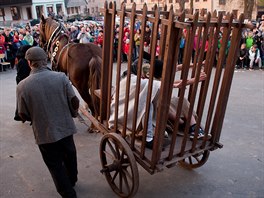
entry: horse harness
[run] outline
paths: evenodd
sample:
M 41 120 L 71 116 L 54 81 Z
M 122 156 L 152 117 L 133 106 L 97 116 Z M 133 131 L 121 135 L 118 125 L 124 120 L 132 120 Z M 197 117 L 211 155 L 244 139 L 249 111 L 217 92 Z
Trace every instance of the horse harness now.
M 70 45 L 74 43 L 70 43 L 68 37 L 69 39 L 69 36 L 64 32 L 68 32 L 67 31 L 63 25 L 59 22 L 58 22 L 59 24 L 53 32 L 48 42 L 47 41 L 47 46 L 46 51 L 50 57 L 51 54 L 50 60 L 51 59 L 52 68 L 53 70 L 57 70 L 58 69 L 58 65 L 62 52 Z M 59 51 L 59 48 L 61 40 L 64 36 L 65 37 L 67 38 L 67 44 L 63 46 L 61 50 Z M 58 50 L 59 52 L 59 54 L 57 60 L 54 58 L 57 56 Z M 43 29 L 45 29 L 44 26 Z

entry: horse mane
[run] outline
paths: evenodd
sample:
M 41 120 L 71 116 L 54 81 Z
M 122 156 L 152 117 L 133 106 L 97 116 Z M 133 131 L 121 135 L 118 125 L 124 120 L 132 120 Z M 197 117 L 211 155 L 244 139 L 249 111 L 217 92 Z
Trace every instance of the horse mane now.
M 45 28 L 47 28 L 49 33 L 51 34 L 49 35 L 51 35 L 53 31 L 57 28 L 59 24 L 54 20 L 51 18 L 47 18 L 45 24 Z

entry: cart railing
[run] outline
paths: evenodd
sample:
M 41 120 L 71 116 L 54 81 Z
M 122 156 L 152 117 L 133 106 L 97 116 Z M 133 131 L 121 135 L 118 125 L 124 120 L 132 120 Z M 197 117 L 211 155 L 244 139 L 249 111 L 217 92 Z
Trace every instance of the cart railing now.
M 220 137 L 226 109 L 233 75 L 236 58 L 239 47 L 244 18 L 242 14 L 237 21 L 232 14 L 225 21 L 222 14 L 209 13 L 201 18 L 197 12 L 193 15 L 182 13 L 174 13 L 172 7 L 168 10 L 159 11 L 156 5 L 150 12 L 145 4 L 142 10 L 136 10 L 136 4 L 134 3 L 131 10 L 126 10 L 125 4 L 121 4 L 121 9 L 117 11 L 115 3 L 106 3 L 102 11 L 104 15 L 104 34 L 102 75 L 100 95 L 100 109 L 99 122 L 95 125 L 105 132 L 118 132 L 127 142 L 135 155 L 137 162 L 143 166 L 148 172 L 152 173 L 156 170 L 160 170 L 165 166 L 169 167 L 184 159 L 202 152 L 221 148 Z M 144 37 L 146 25 L 150 24 L 152 28 L 150 47 L 151 58 L 150 63 L 150 73 L 145 116 L 143 120 L 142 141 L 138 141 L 136 123 L 138 110 L 144 42 L 142 38 L 140 43 L 135 100 L 133 105 L 134 113 L 132 117 L 128 117 L 130 86 L 130 79 L 135 30 L 135 21 L 141 21 L 141 38 Z M 154 64 L 158 39 L 160 48 L 159 59 L 163 61 L 163 67 L 162 78 L 159 93 L 154 142 L 154 146 L 152 150 L 146 148 L 147 123 L 149 115 L 153 82 Z M 130 22 L 130 46 L 127 65 L 126 96 L 123 121 L 122 126 L 118 123 L 120 82 L 124 65 L 121 61 L 125 22 L 127 18 Z M 179 97 L 176 115 L 177 119 L 172 123 L 170 133 L 171 143 L 164 151 L 162 146 L 168 124 L 168 113 L 172 95 Z M 182 136 L 179 131 L 180 119 L 184 98 L 187 98 L 190 103 L 188 114 Z M 116 68 L 113 64 L 113 56 L 115 29 L 117 16 L 120 20 Z M 194 110 L 197 114 L 195 136 L 192 142 L 189 137 L 190 120 Z M 185 36 L 185 44 L 181 71 L 175 71 L 179 61 L 180 42 L 183 35 Z M 115 114 L 114 127 L 110 130 L 107 122 L 110 116 L 112 99 L 116 101 L 114 109 Z M 173 91 L 173 82 L 177 79 L 182 79 L 182 88 L 177 91 Z M 205 136 L 202 141 L 197 139 L 198 130 L 200 126 L 204 128 Z M 199 82 L 200 71 L 205 71 L 207 77 L 205 81 Z M 187 78 L 195 78 L 194 82 L 191 86 L 187 86 Z M 128 118 L 133 120 L 132 128 L 128 129 L 127 124 Z M 112 91 L 115 86 L 114 99 Z M 196 53 L 192 60 L 192 52 Z M 208 134 L 212 135 L 210 139 Z

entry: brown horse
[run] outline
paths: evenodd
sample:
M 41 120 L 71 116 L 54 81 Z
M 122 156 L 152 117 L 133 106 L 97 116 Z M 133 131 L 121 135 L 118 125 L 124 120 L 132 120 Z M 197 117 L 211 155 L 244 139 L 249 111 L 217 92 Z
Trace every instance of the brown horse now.
M 58 21 L 54 20 L 51 18 L 45 18 L 42 15 L 40 25 L 40 46 L 45 49 L 48 53 L 52 63 L 53 70 L 61 71 L 67 74 L 69 78 L 80 94 L 83 100 L 87 103 L 90 110 L 93 116 L 97 116 L 99 111 L 99 99 L 95 96 L 94 91 L 100 88 L 101 65 L 102 63 L 102 51 L 100 47 L 91 43 L 85 44 L 73 43 L 69 42 L 69 38 L 66 33 L 67 31 L 63 25 Z

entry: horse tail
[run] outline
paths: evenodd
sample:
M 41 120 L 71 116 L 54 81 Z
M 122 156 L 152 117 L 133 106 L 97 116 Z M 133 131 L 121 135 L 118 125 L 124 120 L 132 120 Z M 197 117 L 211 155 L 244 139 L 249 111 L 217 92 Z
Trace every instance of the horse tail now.
M 89 62 L 89 65 L 90 69 L 89 76 L 88 85 L 90 89 L 90 93 L 91 95 L 94 108 L 95 112 L 94 111 L 96 118 L 99 114 L 100 105 L 100 101 L 99 99 L 95 94 L 95 90 L 100 88 L 101 78 L 101 74 L 102 58 L 98 56 L 93 56 Z

